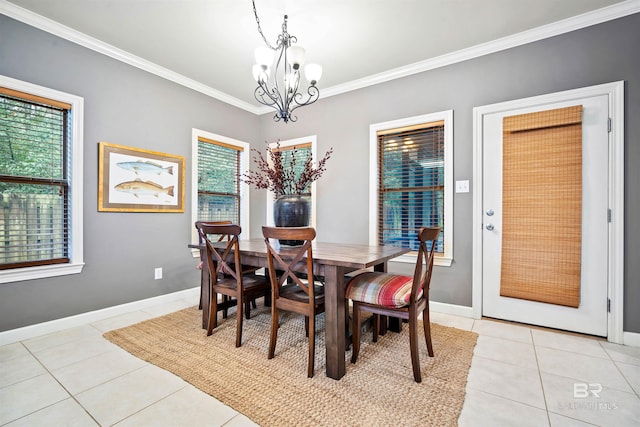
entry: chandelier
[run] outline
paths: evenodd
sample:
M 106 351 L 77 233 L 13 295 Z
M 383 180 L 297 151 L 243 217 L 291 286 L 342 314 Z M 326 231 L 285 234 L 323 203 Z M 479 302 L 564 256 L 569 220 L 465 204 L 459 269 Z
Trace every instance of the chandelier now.
M 307 64 L 304 70 L 306 79 L 309 83 L 305 94 L 298 91 L 300 84 L 300 74 L 305 58 L 305 48 L 291 45 L 297 42 L 297 38 L 287 32 L 287 15 L 285 15 L 281 33 L 278 37 L 275 48 L 268 42 L 261 29 L 259 20 L 255 5 L 255 0 L 252 0 L 254 13 L 259 32 L 266 45 L 256 49 L 255 54 L 256 63 L 253 67 L 253 76 L 258 84 L 254 92 L 255 99 L 262 104 L 274 108 L 276 112 L 273 118 L 276 122 L 283 120 L 286 124 L 290 121 L 295 122 L 298 118 L 291 113 L 298 108 L 314 103 L 319 97 L 319 91 L 316 85 L 322 74 L 322 67 L 316 64 Z

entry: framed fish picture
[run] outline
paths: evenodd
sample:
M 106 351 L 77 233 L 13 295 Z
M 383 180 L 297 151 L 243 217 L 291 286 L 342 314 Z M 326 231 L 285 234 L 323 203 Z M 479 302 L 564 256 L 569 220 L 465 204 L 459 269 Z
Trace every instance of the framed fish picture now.
M 98 211 L 125 212 L 184 212 L 184 194 L 185 158 L 181 156 L 113 144 L 105 142 L 99 142 L 99 172 Z

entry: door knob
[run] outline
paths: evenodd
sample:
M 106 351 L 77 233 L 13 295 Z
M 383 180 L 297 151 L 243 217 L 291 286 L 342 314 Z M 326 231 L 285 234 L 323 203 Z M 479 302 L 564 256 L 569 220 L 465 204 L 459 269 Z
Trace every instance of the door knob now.
M 486 229 L 489 231 L 495 230 L 494 229 L 494 225 L 490 223 L 486 225 Z
M 486 212 L 487 217 L 488 216 L 492 216 L 494 215 L 494 211 L 492 209 L 488 209 Z

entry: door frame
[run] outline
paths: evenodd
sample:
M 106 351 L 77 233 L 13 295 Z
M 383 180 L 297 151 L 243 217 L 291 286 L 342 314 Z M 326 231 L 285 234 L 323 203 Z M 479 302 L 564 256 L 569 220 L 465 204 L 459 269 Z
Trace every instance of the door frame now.
M 483 132 L 483 120 L 485 115 L 522 108 L 541 106 L 547 104 L 600 95 L 608 95 L 610 125 L 609 140 L 609 170 L 608 201 L 611 212 L 609 225 L 608 248 L 608 269 L 607 282 L 610 305 L 608 316 L 608 341 L 623 344 L 624 270 L 624 81 L 610 83 L 482 106 L 473 108 L 473 180 L 474 184 L 473 199 L 472 288 L 472 317 L 478 319 L 482 318 L 483 266 L 483 216 L 482 212 L 483 200 Z

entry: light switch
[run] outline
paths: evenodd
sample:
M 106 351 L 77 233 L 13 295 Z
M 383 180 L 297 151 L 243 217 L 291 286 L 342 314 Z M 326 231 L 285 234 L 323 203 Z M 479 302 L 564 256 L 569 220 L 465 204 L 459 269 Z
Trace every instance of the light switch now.
M 469 191 L 469 180 L 463 180 L 459 181 L 456 181 L 456 193 L 468 193 Z

